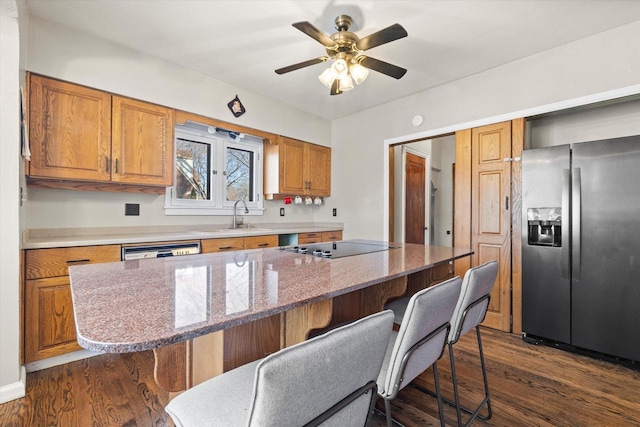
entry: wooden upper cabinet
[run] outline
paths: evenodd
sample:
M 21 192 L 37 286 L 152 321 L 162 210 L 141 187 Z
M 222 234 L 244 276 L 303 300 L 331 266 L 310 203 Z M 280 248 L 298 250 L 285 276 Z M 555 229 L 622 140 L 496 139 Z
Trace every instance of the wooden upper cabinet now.
M 30 82 L 29 121 L 31 159 L 28 170 L 29 176 L 79 180 L 108 181 L 110 177 L 109 162 L 111 151 L 111 96 L 107 93 L 68 83 L 32 75 Z
M 305 159 L 307 152 L 307 143 L 287 138 L 280 137 L 278 146 L 280 155 L 279 175 L 280 179 L 280 186 L 277 192 L 287 194 L 306 194 L 307 180 L 307 168 Z
M 173 157 L 173 109 L 117 96 L 113 96 L 112 105 L 112 181 L 116 182 L 127 183 L 168 186 L 172 185 Z
M 331 148 L 284 137 L 279 135 L 277 144 L 267 144 L 265 148 L 265 194 L 268 200 L 279 196 L 330 196 L 331 190 Z
M 308 174 L 307 178 L 308 186 L 308 194 L 315 196 L 329 196 L 331 193 L 331 148 L 313 144 L 307 144 L 308 152 Z
M 32 74 L 29 83 L 29 119 L 31 159 L 28 165 L 28 173 L 32 184 L 36 181 L 43 185 L 39 178 L 60 180 L 44 186 L 57 186 L 63 188 L 83 188 L 68 183 L 82 183 L 85 189 L 126 190 L 135 187 L 165 187 L 173 184 L 173 109 L 132 99 L 121 97 L 97 90 Z M 87 182 L 96 183 L 93 187 L 87 186 Z

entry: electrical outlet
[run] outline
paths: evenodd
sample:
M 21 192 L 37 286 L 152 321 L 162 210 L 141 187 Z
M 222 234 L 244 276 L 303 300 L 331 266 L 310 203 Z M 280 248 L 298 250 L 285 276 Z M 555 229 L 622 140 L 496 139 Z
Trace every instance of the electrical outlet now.
M 285 216 L 285 209 L 286 208 L 282 207 L 280 209 L 280 216 Z
M 132 204 L 126 203 L 125 206 L 125 216 L 139 216 L 140 214 L 140 205 L 138 204 Z
M 332 214 L 335 218 L 337 215 L 337 208 L 333 208 Z

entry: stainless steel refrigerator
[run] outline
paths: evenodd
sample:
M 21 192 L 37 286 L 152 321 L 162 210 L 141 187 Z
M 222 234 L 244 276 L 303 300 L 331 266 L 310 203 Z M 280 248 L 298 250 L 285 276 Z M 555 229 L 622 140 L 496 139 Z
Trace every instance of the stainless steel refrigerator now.
M 527 150 L 522 154 L 522 212 L 523 216 L 522 271 L 522 314 L 523 336 L 525 340 L 567 345 L 571 348 L 588 350 L 636 362 L 640 361 L 640 136 L 628 137 Z

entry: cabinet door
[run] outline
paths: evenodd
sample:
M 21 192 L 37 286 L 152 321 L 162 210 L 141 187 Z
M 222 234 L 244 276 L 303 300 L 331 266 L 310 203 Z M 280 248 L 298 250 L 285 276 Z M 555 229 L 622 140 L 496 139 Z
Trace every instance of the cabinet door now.
M 308 244 L 319 243 L 323 241 L 322 238 L 323 237 L 321 232 L 311 232 L 307 233 L 302 233 L 298 234 L 298 244 Z
M 76 335 L 72 301 L 69 280 L 68 276 L 58 277 L 26 281 L 25 304 L 25 363 L 35 361 L 81 349 L 76 340 Z
M 116 182 L 145 185 L 171 186 L 173 181 L 173 109 L 117 96 L 113 96 L 112 117 L 113 134 L 112 139 L 112 181 Z
M 307 144 L 308 153 L 307 162 L 307 194 L 314 196 L 330 196 L 331 192 L 331 148 L 313 144 Z
M 305 162 L 306 154 L 305 149 L 307 144 L 303 142 L 287 138 L 281 137 L 279 149 L 280 162 L 279 169 L 280 193 L 285 194 L 298 195 L 302 195 L 306 194 L 306 187 L 307 185 L 305 172 Z
M 202 253 L 207 253 L 229 251 L 235 251 L 244 249 L 244 238 L 240 237 L 234 238 L 226 238 L 206 239 L 201 241 L 201 249 Z
M 324 232 L 322 234 L 322 241 L 326 242 L 343 240 L 342 239 L 342 231 L 338 230 L 334 231 Z
M 278 247 L 278 235 L 264 235 L 262 236 L 249 236 L 244 238 L 244 249 L 254 249 L 270 247 Z
M 25 260 L 26 267 L 25 272 L 27 279 L 37 279 L 42 278 L 68 275 L 68 267 L 75 265 L 100 263 L 120 261 L 121 257 L 120 250 L 120 245 L 105 245 L 103 246 L 75 247 L 62 248 L 34 249 L 26 251 Z
M 111 119 L 111 96 L 103 92 L 64 82 L 31 75 L 30 82 L 29 121 L 31 158 L 28 174 L 33 177 L 57 178 L 78 180 L 109 181 L 110 177 Z

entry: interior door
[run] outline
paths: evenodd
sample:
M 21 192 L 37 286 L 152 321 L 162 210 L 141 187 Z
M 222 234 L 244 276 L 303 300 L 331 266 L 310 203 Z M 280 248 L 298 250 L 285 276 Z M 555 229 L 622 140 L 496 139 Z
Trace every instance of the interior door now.
M 406 184 L 405 209 L 405 243 L 412 243 L 425 244 L 425 189 L 426 167 L 426 159 L 410 153 L 406 153 L 406 164 L 405 168 Z
M 472 142 L 472 247 L 475 253 L 472 257 L 472 266 L 476 266 L 492 260 L 499 262 L 499 274 L 492 293 L 487 315 L 483 324 L 487 326 L 505 331 L 510 331 L 511 321 L 511 215 L 510 208 L 511 174 L 511 122 L 503 122 L 472 129 Z

